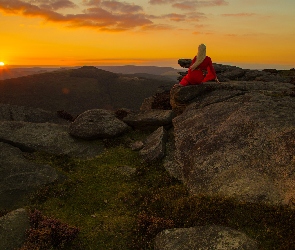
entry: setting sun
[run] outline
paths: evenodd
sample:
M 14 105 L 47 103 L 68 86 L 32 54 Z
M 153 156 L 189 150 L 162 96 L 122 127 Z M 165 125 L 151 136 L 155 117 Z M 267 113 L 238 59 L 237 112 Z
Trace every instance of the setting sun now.
M 0 62 L 0 66 L 4 66 L 6 64 L 4 62 Z

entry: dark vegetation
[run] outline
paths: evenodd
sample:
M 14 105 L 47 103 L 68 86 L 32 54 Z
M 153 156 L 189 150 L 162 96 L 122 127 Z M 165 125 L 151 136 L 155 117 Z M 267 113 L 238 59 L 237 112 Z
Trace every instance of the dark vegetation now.
M 130 65 L 127 65 L 123 66 L 97 66 L 97 68 L 112 72 L 122 74 L 144 74 L 161 75 L 167 72 L 172 71 L 177 71 L 173 68 L 171 67 L 167 67 L 147 66 L 140 66 Z
M 264 204 L 246 203 L 241 203 L 233 199 L 225 199 L 221 197 L 191 196 L 182 183 L 168 175 L 161 162 L 150 164 L 143 163 L 137 152 L 131 151 L 128 147 L 130 140 L 143 139 L 146 135 L 139 132 L 132 132 L 131 134 L 105 142 L 106 150 L 104 154 L 92 160 L 82 161 L 60 156 L 53 156 L 40 153 L 36 153 L 30 158 L 36 162 L 50 164 L 55 167 L 68 178 L 63 182 L 45 187 L 32 196 L 30 208 L 32 212 L 32 217 L 45 218 L 45 227 L 35 227 L 30 231 L 27 244 L 38 243 L 40 248 L 31 249 L 72 249 L 76 250 L 101 249 L 153 249 L 153 240 L 156 234 L 167 228 L 188 227 L 213 224 L 227 226 L 244 232 L 250 237 L 258 241 L 259 249 L 265 250 L 276 249 L 280 250 L 295 249 L 294 223 L 295 211 L 288 206 L 272 206 Z M 136 172 L 131 175 L 126 175 L 120 169 L 127 167 L 136 168 Z M 53 236 L 53 228 L 58 228 L 58 236 Z M 43 244 L 46 248 L 42 248 Z
M 175 82 L 170 80 L 144 78 L 142 77 L 135 77 L 131 75 L 120 75 L 92 67 L 82 67 L 82 68 L 57 71 L 4 80 L 0 81 L 0 99 L 2 103 L 39 108 L 54 112 L 63 110 L 69 113 L 74 117 L 87 110 L 97 108 L 113 110 L 124 108 L 138 111 L 144 99 L 151 96 L 159 90 L 170 89 Z
M 63 110 L 59 110 L 58 109 L 57 114 L 59 117 L 69 121 L 72 122 L 76 119 L 77 116 L 75 116 L 75 117 L 68 113 L 67 111 Z
M 169 110 L 173 109 L 172 108 L 170 102 L 170 91 L 168 90 L 169 91 L 165 91 L 158 93 L 157 93 L 153 96 L 154 98 L 154 100 L 152 104 L 152 109 Z
M 35 210 L 30 212 L 30 223 L 31 227 L 27 233 L 27 242 L 19 249 L 21 250 L 44 249 L 51 249 L 49 248 L 61 249 L 70 244 L 77 236 L 80 230 L 76 227 L 71 226 L 56 219 L 47 217 L 43 215 L 39 210 Z

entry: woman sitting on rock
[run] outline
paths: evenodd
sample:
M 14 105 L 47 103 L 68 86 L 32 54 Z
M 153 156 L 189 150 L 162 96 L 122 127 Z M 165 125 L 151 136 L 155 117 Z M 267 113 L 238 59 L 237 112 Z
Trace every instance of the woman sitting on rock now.
M 194 85 L 198 85 L 203 83 L 214 79 L 217 83 L 220 83 L 218 79 L 210 57 L 206 56 L 206 47 L 204 44 L 200 44 L 198 48 L 198 52 L 197 56 L 194 57 L 189 68 L 188 72 L 182 79 L 179 83 L 180 86 Z M 177 83 L 176 86 L 178 85 Z

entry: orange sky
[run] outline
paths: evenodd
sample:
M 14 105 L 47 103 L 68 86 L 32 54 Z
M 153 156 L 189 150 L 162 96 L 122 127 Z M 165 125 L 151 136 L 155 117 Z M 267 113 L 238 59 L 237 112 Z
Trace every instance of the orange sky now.
M 192 58 L 197 52 L 198 45 L 204 42 L 207 46 L 207 54 L 212 58 L 213 62 L 235 65 L 245 68 L 264 68 L 271 67 L 288 69 L 295 67 L 295 14 L 295 0 L 197 0 L 192 1 L 172 0 L 129 0 L 123 1 L 107 0 L 0 0 L 0 32 L 1 38 L 0 61 L 8 65 L 48 65 L 65 66 L 88 65 L 123 65 L 127 64 L 165 66 L 178 67 L 177 62 L 178 58 Z

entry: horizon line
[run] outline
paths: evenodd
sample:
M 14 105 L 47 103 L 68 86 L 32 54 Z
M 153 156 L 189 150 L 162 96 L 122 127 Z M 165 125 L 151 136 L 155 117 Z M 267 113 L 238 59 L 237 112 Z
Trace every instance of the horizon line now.
M 135 64 L 93 64 L 85 63 L 87 64 L 67 65 L 50 65 L 42 64 L 38 65 L 32 64 L 33 65 L 4 64 L 6 65 L 0 67 L 0 69 L 9 68 L 71 68 L 87 66 L 100 67 L 121 67 L 126 66 L 147 67 L 160 67 L 164 68 L 167 67 L 175 69 L 184 69 L 180 66 L 176 67 L 171 65 L 153 65 L 147 64 L 149 65 Z M 290 64 L 282 64 L 260 63 L 242 63 L 222 62 L 216 62 L 212 64 L 219 64 L 233 66 L 239 67 L 243 69 L 251 69 L 255 70 L 270 69 L 289 70 L 294 68 L 295 67 Z

